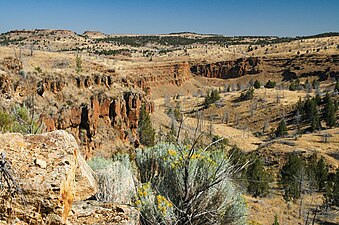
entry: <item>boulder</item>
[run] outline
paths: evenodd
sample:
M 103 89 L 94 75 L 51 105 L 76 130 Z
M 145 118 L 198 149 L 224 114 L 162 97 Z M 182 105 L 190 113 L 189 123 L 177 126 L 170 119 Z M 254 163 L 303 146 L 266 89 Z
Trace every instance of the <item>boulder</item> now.
M 98 185 L 93 175 L 93 172 L 84 159 L 79 151 L 77 143 L 73 136 L 65 131 L 59 130 L 53 132 L 37 135 L 28 135 L 24 136 L 16 133 L 0 134 L 0 152 L 5 153 L 7 166 L 19 188 L 12 184 L 10 188 L 5 185 L 4 191 L 0 192 L 0 204 L 4 204 L 0 207 L 0 220 L 10 212 L 14 214 L 17 218 L 22 219 L 26 222 L 36 218 L 38 212 L 41 224 L 47 222 L 48 218 L 59 218 L 60 221 L 65 221 L 70 214 L 73 201 L 86 200 L 95 194 L 98 189 Z M 12 200 L 11 195 L 8 191 L 15 191 L 15 189 L 22 189 Z M 12 201 L 12 205 L 8 205 L 8 201 Z

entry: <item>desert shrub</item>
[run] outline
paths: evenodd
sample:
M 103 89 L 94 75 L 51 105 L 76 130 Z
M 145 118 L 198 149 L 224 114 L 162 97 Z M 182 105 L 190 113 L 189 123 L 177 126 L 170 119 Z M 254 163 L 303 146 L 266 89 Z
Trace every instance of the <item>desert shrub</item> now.
M 43 129 L 42 124 L 42 122 L 38 116 L 30 111 L 25 105 L 21 106 L 19 105 L 15 105 L 11 110 L 9 113 L 3 110 L 0 110 L 0 130 L 3 132 L 15 132 L 25 134 L 32 134 L 41 133 Z
M 199 149 L 189 145 L 184 146 L 165 143 L 161 143 L 151 148 L 138 149 L 136 155 L 136 162 L 139 169 L 142 184 L 138 191 L 135 203 L 141 211 L 142 220 L 142 224 L 246 224 L 246 213 L 247 215 L 244 199 L 235 184 L 232 180 L 232 176 L 237 172 L 230 163 L 223 150 L 216 150 L 210 151 L 203 149 Z
M 12 125 L 15 120 L 15 118 L 13 116 L 2 110 L 0 110 L 0 127 L 2 132 L 10 131 Z
M 132 165 L 130 161 L 129 155 L 125 154 L 119 154 L 111 158 L 96 157 L 87 162 L 92 169 L 95 173 L 99 186 L 97 193 L 96 192 L 95 197 L 98 201 L 105 202 L 116 202 L 126 204 L 131 202 L 131 200 L 135 194 L 135 185 L 133 179 L 133 174 Z
M 82 70 L 82 61 L 79 55 L 77 55 L 76 58 L 76 73 L 80 73 Z

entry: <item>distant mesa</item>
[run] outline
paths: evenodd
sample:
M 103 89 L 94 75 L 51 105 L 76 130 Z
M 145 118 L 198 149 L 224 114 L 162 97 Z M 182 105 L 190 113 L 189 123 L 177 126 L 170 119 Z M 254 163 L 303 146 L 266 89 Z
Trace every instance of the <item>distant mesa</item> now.
M 103 38 L 107 37 L 107 35 L 99 31 L 86 31 L 81 35 L 86 36 L 90 38 L 96 39 L 99 38 Z

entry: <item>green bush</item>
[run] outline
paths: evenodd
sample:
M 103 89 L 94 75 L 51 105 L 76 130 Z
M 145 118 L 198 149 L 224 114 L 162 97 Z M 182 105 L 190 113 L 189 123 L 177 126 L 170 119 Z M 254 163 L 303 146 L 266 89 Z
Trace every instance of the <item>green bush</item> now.
M 232 180 L 232 176 L 237 172 L 230 163 L 223 150 L 215 150 L 211 151 L 202 149 L 197 149 L 193 146 L 186 145 L 186 146 L 163 143 L 150 148 L 137 149 L 136 158 L 137 167 L 139 168 L 142 185 L 138 190 L 137 197 L 135 203 L 141 212 L 142 224 L 246 224 L 246 218 L 247 212 L 244 199 L 240 193 Z

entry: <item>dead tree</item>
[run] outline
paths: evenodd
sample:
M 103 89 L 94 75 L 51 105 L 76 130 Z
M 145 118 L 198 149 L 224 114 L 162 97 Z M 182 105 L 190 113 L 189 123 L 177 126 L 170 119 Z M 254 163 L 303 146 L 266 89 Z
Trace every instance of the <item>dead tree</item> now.
M 7 189 L 7 190 L 13 198 L 15 194 L 20 194 L 22 197 L 22 191 L 18 184 L 14 178 L 14 173 L 10 165 L 6 160 L 6 155 L 3 151 L 1 154 L 0 167 L 0 189 L 2 190 Z

